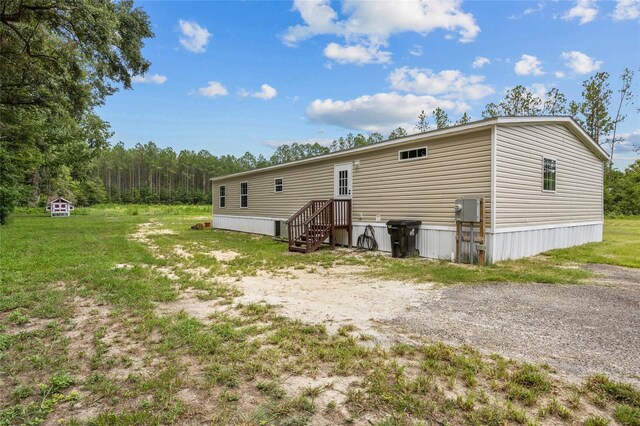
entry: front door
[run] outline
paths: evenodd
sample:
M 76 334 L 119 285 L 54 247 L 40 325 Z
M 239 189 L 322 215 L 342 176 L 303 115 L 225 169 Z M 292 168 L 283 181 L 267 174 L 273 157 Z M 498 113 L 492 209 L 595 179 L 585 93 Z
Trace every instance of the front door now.
M 352 195 L 352 163 L 345 163 L 347 164 L 334 165 L 334 198 L 339 199 L 351 199 Z

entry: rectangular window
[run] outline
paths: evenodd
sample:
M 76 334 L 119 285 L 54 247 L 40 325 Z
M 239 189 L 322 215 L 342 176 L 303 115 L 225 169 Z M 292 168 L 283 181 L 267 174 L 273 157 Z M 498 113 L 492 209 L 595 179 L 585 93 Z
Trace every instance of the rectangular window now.
M 283 178 L 275 178 L 274 181 L 274 192 L 283 192 Z
M 409 150 L 399 151 L 398 155 L 398 159 L 401 161 L 418 159 L 427 157 L 427 146 L 422 148 L 418 148 Z
M 219 206 L 220 208 L 224 208 L 226 204 L 226 187 L 224 186 L 220 186 L 219 189 Z
M 338 173 L 338 193 L 340 196 L 344 196 L 348 195 L 348 171 L 346 170 L 340 170 Z
M 551 159 L 547 158 L 543 158 L 543 191 L 556 191 L 556 172 L 557 174 L 556 165 L 556 160 Z
M 248 182 L 242 182 L 240 185 L 240 207 L 243 208 L 247 208 L 248 206 Z

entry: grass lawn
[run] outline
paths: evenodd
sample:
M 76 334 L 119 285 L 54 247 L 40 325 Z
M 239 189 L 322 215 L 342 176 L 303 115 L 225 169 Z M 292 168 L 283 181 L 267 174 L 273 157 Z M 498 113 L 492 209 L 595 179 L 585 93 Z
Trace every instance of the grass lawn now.
M 591 276 L 582 270 L 563 266 L 568 262 L 601 262 L 638 267 L 640 219 L 607 221 L 605 242 L 568 250 L 559 250 L 533 260 L 507 262 L 481 269 L 419 260 L 402 261 L 376 255 L 360 255 L 324 250 L 308 256 L 287 254 L 286 246 L 269 238 L 221 231 L 191 231 L 187 226 L 210 215 L 210 207 L 179 207 L 109 206 L 77 210 L 70 218 L 52 218 L 40 213 L 24 212 L 0 230 L 0 425 L 11 424 L 243 424 L 302 425 L 319 418 L 329 424 L 462 424 L 481 425 L 567 423 L 598 425 L 640 423 L 640 390 L 598 375 L 577 386 L 555 378 L 548 367 L 518 363 L 497 355 L 486 356 L 469 347 L 456 348 L 441 344 L 401 345 L 385 349 L 368 344 L 367 337 L 345 326 L 332 336 L 324 327 L 280 317 L 273 307 L 262 304 L 239 305 L 234 299 L 239 293 L 232 280 L 263 271 L 286 274 L 289 268 L 308 269 L 346 265 L 367 265 L 367 273 L 415 281 L 458 282 L 579 282 Z M 176 301 L 186 291 L 220 309 L 204 322 L 183 312 L 165 312 L 161 308 Z M 214 254 L 231 252 L 237 255 L 224 261 Z
M 640 217 L 632 217 L 628 218 L 606 219 L 604 227 L 604 241 L 600 243 L 592 243 L 567 249 L 555 250 L 548 252 L 549 256 L 556 260 L 583 263 L 601 263 L 636 268 L 640 268 Z

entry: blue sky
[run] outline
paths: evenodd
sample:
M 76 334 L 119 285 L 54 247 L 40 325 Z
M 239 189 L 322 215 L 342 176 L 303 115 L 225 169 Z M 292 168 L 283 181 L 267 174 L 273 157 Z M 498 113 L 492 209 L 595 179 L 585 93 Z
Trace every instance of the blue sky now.
M 640 0 L 597 1 L 432 1 L 408 0 L 400 2 L 367 1 L 241 2 L 140 1 L 136 4 L 148 12 L 156 37 L 147 41 L 144 54 L 153 63 L 148 73 L 135 79 L 133 90 L 117 92 L 99 112 L 115 131 L 113 142 L 122 141 L 128 146 L 151 141 L 162 147 L 197 150 L 206 149 L 215 155 L 251 153 L 269 156 L 278 144 L 297 142 L 326 142 L 349 133 L 378 131 L 385 134 L 400 124 L 412 132 L 420 110 L 431 111 L 439 105 L 455 120 L 465 111 L 478 120 L 486 103 L 500 100 L 507 88 L 521 84 L 540 94 L 556 86 L 571 99 L 579 99 L 582 81 L 597 71 L 610 72 L 612 89 L 617 90 L 620 72 L 627 66 L 637 71 L 633 90 L 640 96 Z M 621 169 L 638 157 L 631 149 L 633 143 L 640 144 L 639 96 L 635 106 L 626 107 L 627 119 L 620 129 L 627 139 L 615 156 Z

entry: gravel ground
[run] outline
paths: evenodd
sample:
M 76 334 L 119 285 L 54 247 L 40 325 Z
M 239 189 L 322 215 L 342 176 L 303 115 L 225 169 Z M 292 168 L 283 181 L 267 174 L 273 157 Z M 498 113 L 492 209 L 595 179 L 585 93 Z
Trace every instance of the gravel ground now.
M 421 297 L 419 302 L 388 322 L 399 329 L 453 344 L 468 344 L 485 352 L 496 352 L 506 356 L 526 361 L 549 364 L 562 376 L 572 381 L 577 381 L 592 373 L 605 373 L 617 379 L 640 385 L 640 270 L 604 265 L 586 265 L 587 268 L 602 275 L 589 285 L 493 284 L 448 287 L 430 291 L 432 297 Z

